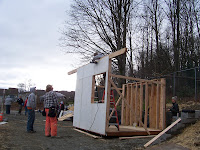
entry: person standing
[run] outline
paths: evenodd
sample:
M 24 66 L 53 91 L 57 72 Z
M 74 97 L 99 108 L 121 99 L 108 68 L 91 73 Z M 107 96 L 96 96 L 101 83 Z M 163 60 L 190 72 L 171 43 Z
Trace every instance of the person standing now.
M 27 127 L 27 132 L 31 133 L 35 133 L 36 132 L 33 128 L 33 125 L 35 120 L 35 116 L 36 102 L 36 94 L 35 96 L 36 92 L 36 87 L 32 87 L 34 88 L 30 88 L 30 92 L 32 93 L 28 96 L 27 104 L 26 104 L 28 112 L 28 116 Z
M 63 115 L 64 111 L 64 102 L 62 101 L 61 100 L 60 105 L 59 118 Z
M 13 99 L 9 97 L 11 96 L 9 95 L 8 95 L 5 100 L 5 103 L 4 103 L 6 106 L 6 114 L 10 114 L 11 102 L 12 104 Z
M 18 114 L 22 115 L 21 114 L 23 102 L 22 96 L 19 96 L 18 100 L 17 100 L 19 107 L 19 109 Z
M 51 85 L 47 85 L 46 88 L 46 93 L 44 97 L 44 106 L 46 114 L 45 132 L 45 136 L 48 137 L 56 137 L 57 135 L 57 116 L 56 114 L 57 110 L 56 110 L 59 106 L 57 95 L 53 90 L 53 86 Z M 55 111 L 52 111 L 53 110 Z M 53 114 L 55 115 L 52 115 Z

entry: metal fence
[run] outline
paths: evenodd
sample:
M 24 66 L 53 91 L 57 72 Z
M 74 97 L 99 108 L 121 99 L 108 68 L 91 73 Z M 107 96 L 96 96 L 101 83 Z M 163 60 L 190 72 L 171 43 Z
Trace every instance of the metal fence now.
M 191 101 L 200 102 L 200 67 L 196 67 L 194 68 L 188 69 L 174 72 L 165 76 L 166 80 L 166 91 L 167 99 L 170 99 L 171 96 L 177 96 L 179 100 L 184 101 Z

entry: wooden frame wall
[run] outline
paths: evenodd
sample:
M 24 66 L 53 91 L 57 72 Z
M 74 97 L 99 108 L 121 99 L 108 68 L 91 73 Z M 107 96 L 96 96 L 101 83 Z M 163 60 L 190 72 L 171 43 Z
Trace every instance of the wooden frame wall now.
M 161 79 L 156 81 L 156 83 L 152 82 L 152 80 L 148 82 L 149 81 L 142 82 L 138 82 L 126 84 L 123 85 L 123 90 L 122 92 L 128 103 L 133 110 L 135 115 L 133 115 L 129 107 L 122 102 L 121 113 L 122 118 L 121 119 L 121 124 L 124 125 L 128 126 L 131 125 L 132 127 L 134 122 L 136 125 L 141 127 L 142 125 L 139 121 L 143 122 L 146 129 L 147 127 L 151 128 L 163 130 L 165 127 L 165 97 L 165 79 L 163 78 Z M 139 120 L 135 117 L 138 116 Z

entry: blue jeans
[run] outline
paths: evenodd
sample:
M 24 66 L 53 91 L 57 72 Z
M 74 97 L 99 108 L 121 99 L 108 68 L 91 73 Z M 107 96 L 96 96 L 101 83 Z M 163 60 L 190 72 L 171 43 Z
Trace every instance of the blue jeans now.
M 26 115 L 28 110 L 26 105 L 25 107 L 25 115 Z
M 10 109 L 11 105 L 6 105 L 6 114 L 10 114 Z
M 33 131 L 33 126 L 35 119 L 35 111 L 32 109 L 28 109 L 28 118 L 27 127 L 27 131 Z

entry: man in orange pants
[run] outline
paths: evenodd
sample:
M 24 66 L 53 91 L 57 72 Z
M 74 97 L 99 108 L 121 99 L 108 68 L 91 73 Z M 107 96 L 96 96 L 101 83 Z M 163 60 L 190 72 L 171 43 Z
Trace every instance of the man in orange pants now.
M 57 136 L 57 117 L 56 116 L 54 117 L 50 117 L 48 116 L 49 112 L 49 109 L 46 108 L 45 110 L 46 114 L 46 118 L 45 129 L 45 136 L 50 137 L 50 136 L 53 137 Z
M 52 85 L 47 85 L 46 88 L 46 93 L 44 99 L 44 106 L 46 114 L 46 118 L 45 131 L 45 136 L 50 137 L 56 137 L 57 135 L 57 122 L 56 107 L 57 109 L 59 104 L 58 101 L 57 95 L 53 90 L 53 89 Z

